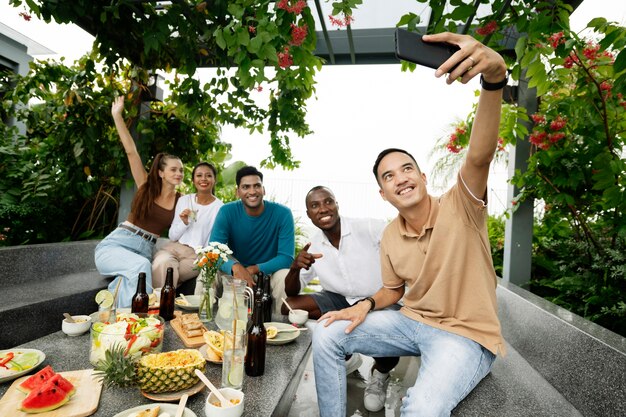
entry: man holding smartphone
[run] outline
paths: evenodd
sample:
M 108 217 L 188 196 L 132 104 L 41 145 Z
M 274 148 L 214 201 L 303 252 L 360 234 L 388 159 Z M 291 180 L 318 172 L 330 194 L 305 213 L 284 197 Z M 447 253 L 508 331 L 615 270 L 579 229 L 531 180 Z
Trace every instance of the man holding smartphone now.
M 415 385 L 408 389 L 401 408 L 402 416 L 448 416 L 456 406 L 489 372 L 497 354 L 506 352 L 497 315 L 496 282 L 488 241 L 486 219 L 486 201 L 488 172 L 497 144 L 503 88 L 507 81 L 506 66 L 500 55 L 469 36 L 449 33 L 424 36 L 424 42 L 444 42 L 460 48 L 435 71 L 436 78 L 448 73 L 447 84 L 459 78 L 464 84 L 480 74 L 482 87 L 467 154 L 454 186 L 439 198 L 427 194 L 425 174 L 421 172 L 413 156 L 405 150 L 391 148 L 380 152 L 373 169 L 381 196 L 398 210 L 398 216 L 385 228 L 380 249 L 383 286 L 377 293 L 345 309 L 326 313 L 319 320 L 324 324 L 316 327 L 313 339 L 314 370 L 321 417 L 346 415 L 346 378 L 341 369 L 345 355 L 357 352 L 372 356 L 421 356 L 421 365 Z M 400 311 L 381 310 L 401 299 L 404 305 Z

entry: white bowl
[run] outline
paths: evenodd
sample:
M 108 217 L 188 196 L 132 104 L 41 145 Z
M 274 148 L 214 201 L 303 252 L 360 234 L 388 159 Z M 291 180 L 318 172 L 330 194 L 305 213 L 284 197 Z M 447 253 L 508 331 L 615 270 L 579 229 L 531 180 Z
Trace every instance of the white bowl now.
M 183 302 L 181 297 L 177 297 L 175 300 L 175 305 L 180 308 L 183 309 L 190 310 L 194 310 L 198 309 L 202 298 L 202 295 L 186 295 L 185 297 L 189 304 L 185 304 L 181 303 Z
M 218 391 L 228 400 L 238 399 L 239 403 L 233 406 L 225 407 L 218 407 L 212 404 L 214 402 L 219 402 L 219 401 L 212 392 L 208 397 L 205 404 L 205 411 L 206 417 L 239 417 L 243 414 L 244 408 L 244 396 L 243 392 L 232 388 L 222 388 Z
M 288 316 L 291 323 L 294 323 L 298 325 L 303 325 L 307 322 L 309 315 L 308 311 L 299 309 L 295 309 L 292 311 L 290 311 Z
M 63 319 L 62 324 L 62 330 L 66 335 L 71 336 L 78 336 L 85 333 L 90 329 L 91 323 L 91 317 L 87 315 L 75 315 L 71 317 L 78 322 L 70 323 L 67 319 Z

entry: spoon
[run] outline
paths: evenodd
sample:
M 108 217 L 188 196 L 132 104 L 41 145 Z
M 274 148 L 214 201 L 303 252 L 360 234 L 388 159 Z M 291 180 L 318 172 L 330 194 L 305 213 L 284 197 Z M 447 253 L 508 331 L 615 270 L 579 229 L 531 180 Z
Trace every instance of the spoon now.
M 281 297 L 281 298 L 283 302 L 293 314 L 294 311 L 290 305 L 289 305 L 284 297 Z
M 186 403 L 188 398 L 188 394 L 184 393 L 180 399 L 176 412 L 174 417 L 182 417 L 184 412 Z
M 277 333 L 288 332 L 305 331 L 309 329 L 305 327 L 300 328 L 286 329 L 279 329 L 274 326 L 268 326 L 266 330 L 268 330 L 271 328 L 277 329 L 276 330 L 276 334 L 270 337 L 268 334 L 267 338 L 270 339 L 276 338 L 275 337 L 279 334 Z
M 182 294 L 181 292 L 180 297 L 185 304 L 185 305 L 189 305 L 191 304 L 183 293 Z
M 75 321 L 72 316 L 68 313 L 63 313 L 63 315 L 69 323 L 75 323 Z
M 196 369 L 195 373 L 200 379 L 211 391 L 218 399 L 222 405 L 222 407 L 228 407 L 232 405 L 230 401 L 225 398 L 222 394 L 210 381 L 200 370 Z

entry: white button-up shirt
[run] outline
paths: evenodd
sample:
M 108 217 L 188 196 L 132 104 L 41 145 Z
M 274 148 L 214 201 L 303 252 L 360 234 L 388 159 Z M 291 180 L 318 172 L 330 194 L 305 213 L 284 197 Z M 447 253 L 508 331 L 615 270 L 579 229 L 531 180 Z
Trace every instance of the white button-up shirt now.
M 379 250 L 382 233 L 387 224 L 385 221 L 377 219 L 354 219 L 341 216 L 341 237 L 338 249 L 333 246 L 323 232 L 318 228 L 311 239 L 311 244 L 308 253 L 320 253 L 324 256 L 316 260 L 309 270 L 302 269 L 300 273 L 301 287 L 304 288 L 313 278 L 318 277 L 321 285 L 324 290 L 333 292 L 344 296 L 349 303 L 374 294 L 382 287 L 380 260 Z

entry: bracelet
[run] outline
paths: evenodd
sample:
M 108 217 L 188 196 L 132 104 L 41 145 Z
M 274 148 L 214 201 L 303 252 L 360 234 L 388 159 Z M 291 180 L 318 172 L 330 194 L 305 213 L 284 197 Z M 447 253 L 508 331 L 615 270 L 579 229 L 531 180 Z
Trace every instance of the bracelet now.
M 371 307 L 369 311 L 371 311 L 375 309 L 375 304 L 376 306 L 375 300 L 371 297 L 366 297 L 356 302 L 357 304 L 363 301 L 368 301 L 371 303 Z
M 502 81 L 495 83 L 491 83 L 484 80 L 483 76 L 481 73 L 480 82 L 480 83 L 483 89 L 489 91 L 495 91 L 499 90 L 503 88 L 507 85 L 508 81 L 508 73 Z

